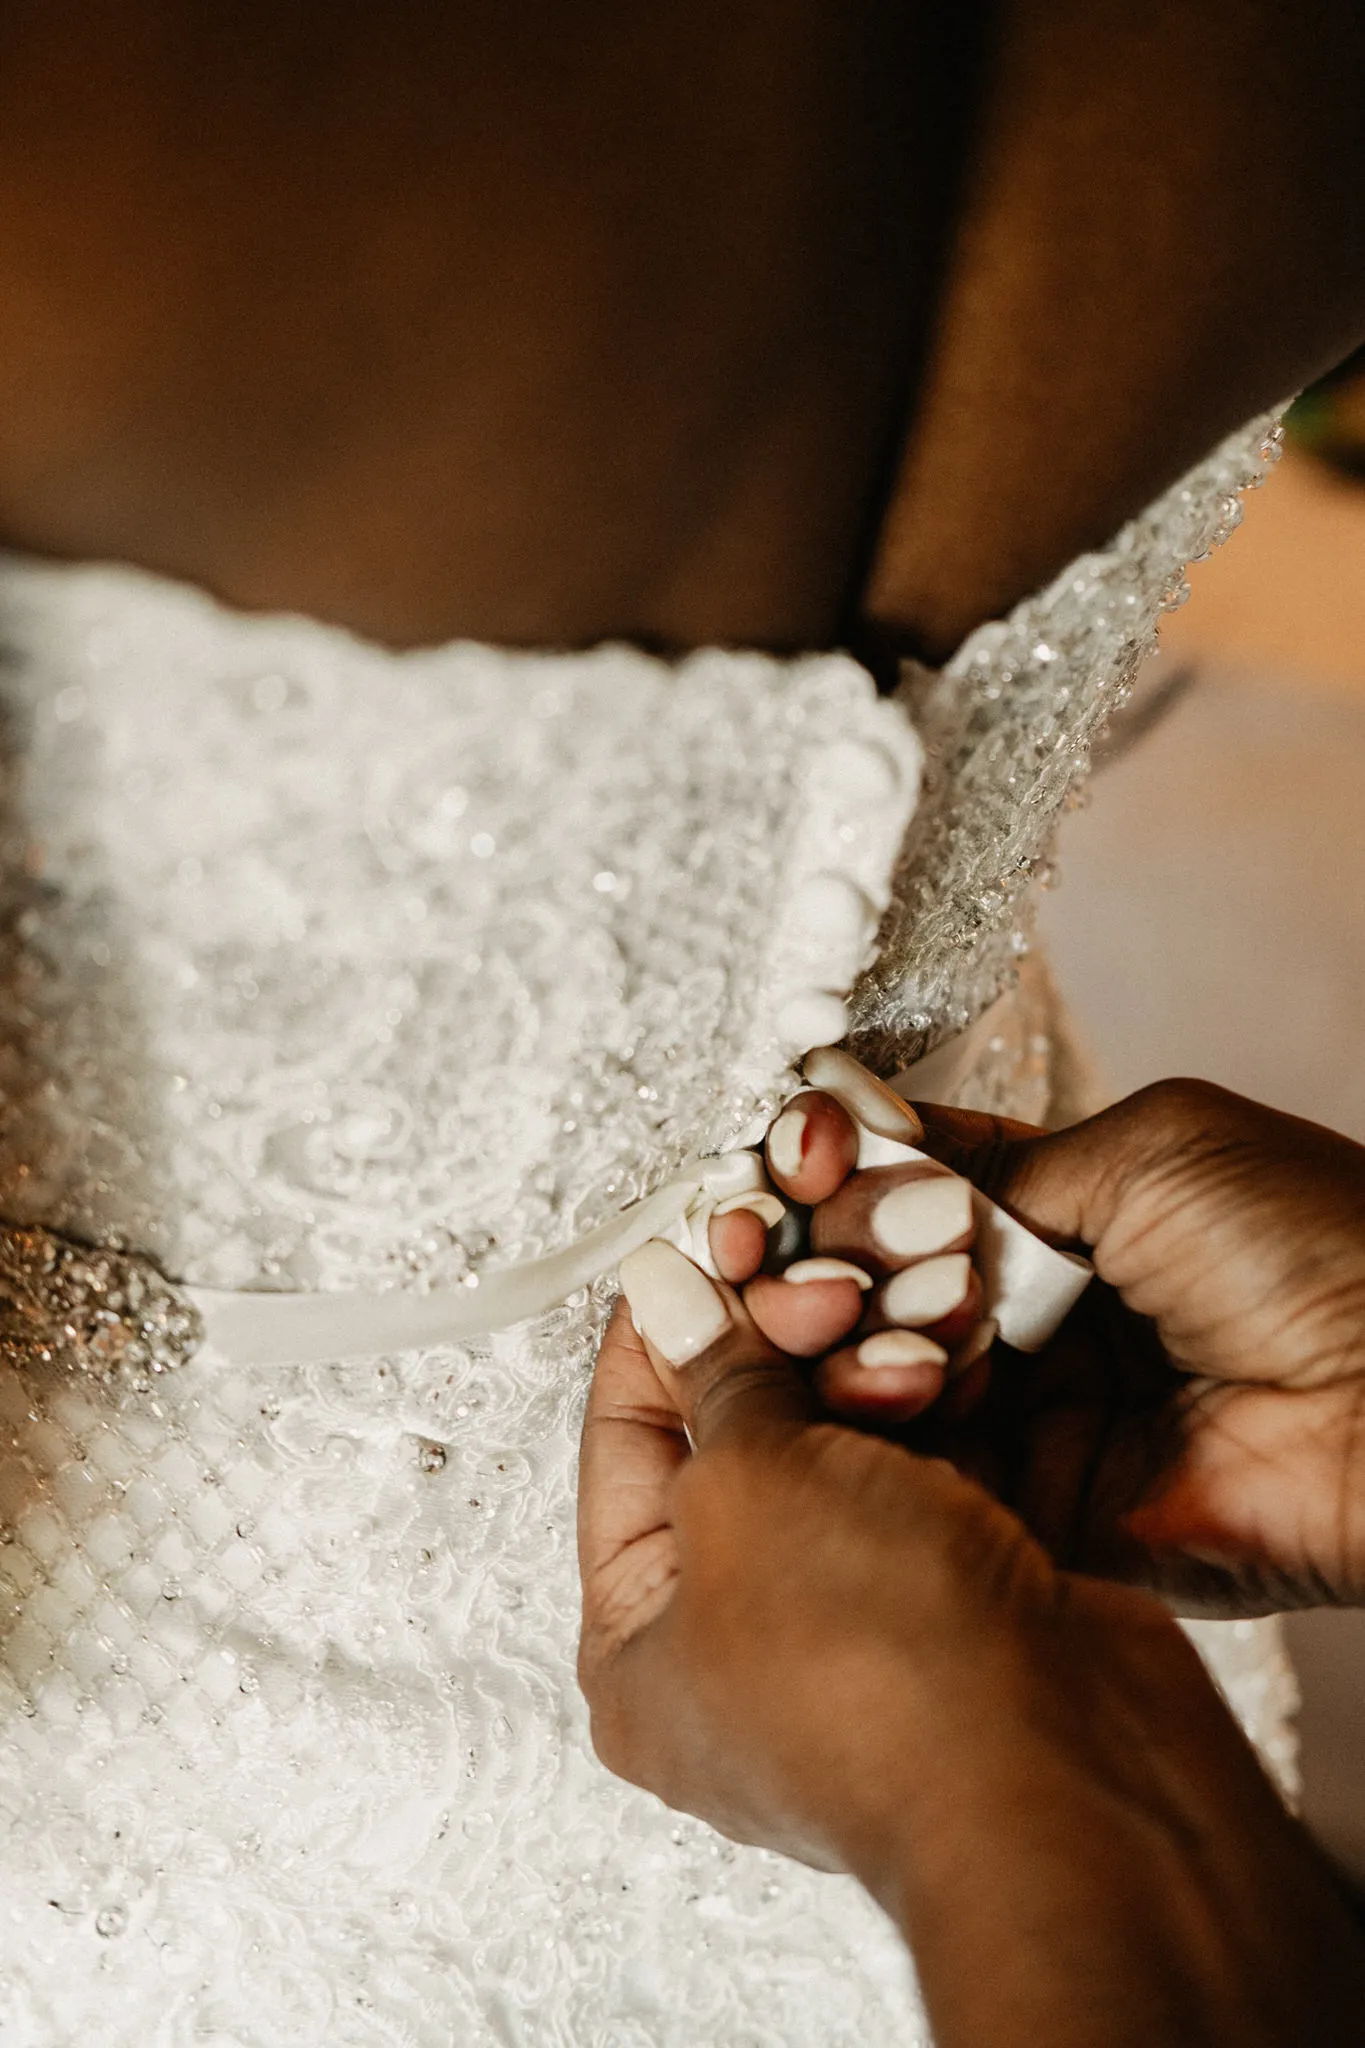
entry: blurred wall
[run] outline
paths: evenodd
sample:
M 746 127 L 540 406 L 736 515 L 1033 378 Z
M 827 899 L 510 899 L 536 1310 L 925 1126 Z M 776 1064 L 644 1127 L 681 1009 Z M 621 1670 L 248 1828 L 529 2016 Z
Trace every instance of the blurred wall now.
M 1192 570 L 1193 599 L 1172 622 L 1148 687 L 1176 664 L 1194 664 L 1194 684 L 1160 726 L 1096 777 L 1092 807 L 1068 820 L 1060 848 L 1061 887 L 1046 901 L 1043 926 L 1060 978 L 1112 1092 L 1121 1093 L 1167 1073 L 1197 1073 L 1365 1140 L 1365 486 L 1335 481 L 1304 458 L 1289 458 L 1267 488 L 1249 499 L 1246 527 L 1213 562 Z M 1325 1842 L 1365 1879 L 1365 1615 L 1322 1612 L 1291 1618 L 1287 1626 L 1301 1682 L 1305 1812 Z

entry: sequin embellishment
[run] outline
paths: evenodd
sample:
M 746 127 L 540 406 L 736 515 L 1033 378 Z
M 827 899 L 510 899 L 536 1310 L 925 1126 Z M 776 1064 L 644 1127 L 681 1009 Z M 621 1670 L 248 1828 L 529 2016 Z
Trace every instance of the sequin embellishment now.
M 17 1367 L 38 1363 L 118 1381 L 135 1391 L 147 1391 L 154 1376 L 183 1365 L 203 1340 L 203 1323 L 195 1307 L 144 1258 L 108 1250 L 83 1248 L 42 1228 L 0 1228 L 0 1359 Z

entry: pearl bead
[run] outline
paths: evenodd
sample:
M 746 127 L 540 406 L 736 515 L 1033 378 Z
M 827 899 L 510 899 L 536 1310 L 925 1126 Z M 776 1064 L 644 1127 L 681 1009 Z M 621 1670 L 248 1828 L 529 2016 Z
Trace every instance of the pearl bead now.
M 838 742 L 828 749 L 816 770 L 823 787 L 838 799 L 852 800 L 861 805 L 887 803 L 896 793 L 901 780 L 899 766 L 887 750 L 873 743 L 849 740 Z
M 836 1043 L 845 1036 L 848 1026 L 847 1009 L 841 997 L 825 991 L 809 990 L 791 998 L 781 1007 L 776 1019 L 776 1031 L 781 1042 L 794 1053 Z

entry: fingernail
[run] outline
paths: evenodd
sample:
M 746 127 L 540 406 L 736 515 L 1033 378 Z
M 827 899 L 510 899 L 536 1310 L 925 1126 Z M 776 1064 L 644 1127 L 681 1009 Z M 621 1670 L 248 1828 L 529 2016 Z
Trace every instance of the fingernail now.
M 867 1338 L 858 1346 L 856 1357 L 859 1365 L 871 1369 L 924 1365 L 947 1366 L 948 1353 L 930 1339 L 911 1331 L 896 1330 L 881 1332 Z
M 656 1238 L 627 1256 L 620 1265 L 620 1280 L 638 1330 L 672 1366 L 684 1365 L 713 1344 L 727 1329 L 729 1320 L 724 1301 L 703 1272 L 672 1246 Z
M 948 1254 L 928 1259 L 896 1275 L 887 1284 L 882 1295 L 882 1307 L 888 1319 L 903 1326 L 914 1327 L 939 1321 L 961 1305 L 967 1294 L 971 1279 L 971 1260 L 967 1254 Z
M 712 1212 L 714 1218 L 748 1209 L 760 1218 L 766 1229 L 771 1229 L 782 1221 L 787 1212 L 787 1205 L 774 1193 L 755 1191 L 735 1195 L 717 1203 Z
M 969 1233 L 972 1222 L 971 1189 L 966 1181 L 948 1174 L 936 1174 L 907 1182 L 882 1197 L 872 1212 L 871 1226 L 881 1249 L 896 1256 L 922 1256 L 943 1250 Z
M 791 1177 L 798 1173 L 803 1162 L 805 1133 L 808 1120 L 808 1113 L 796 1103 L 784 1110 L 770 1129 L 767 1139 L 767 1149 L 770 1164 L 773 1170 L 785 1177 Z
M 888 1085 L 869 1072 L 849 1054 L 834 1047 L 824 1047 L 809 1054 L 803 1064 L 804 1077 L 810 1085 L 834 1096 L 868 1131 L 913 1145 L 923 1137 L 923 1126 L 918 1116 Z
M 851 1262 L 831 1257 L 815 1257 L 795 1262 L 784 1270 L 782 1278 L 789 1283 L 799 1285 L 820 1281 L 852 1280 L 861 1291 L 869 1291 L 874 1284 L 872 1278 L 861 1268 Z
M 955 1377 L 962 1374 L 989 1351 L 998 1334 L 998 1322 L 993 1318 L 988 1318 L 981 1322 L 954 1355 L 952 1361 L 952 1372 Z

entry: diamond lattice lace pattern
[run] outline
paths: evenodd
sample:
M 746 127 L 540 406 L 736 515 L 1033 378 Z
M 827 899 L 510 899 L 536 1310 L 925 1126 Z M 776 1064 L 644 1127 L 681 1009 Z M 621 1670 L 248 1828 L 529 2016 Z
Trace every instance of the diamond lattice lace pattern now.
M 621 649 L 574 659 L 455 649 L 396 660 L 305 622 L 240 620 L 191 593 L 133 575 L 10 564 L 0 574 L 5 757 L 0 1214 L 141 1252 L 204 1284 L 343 1288 L 475 1280 L 486 1265 L 561 1244 L 664 1176 L 694 1147 L 745 1136 L 791 1085 L 787 1059 L 853 973 L 880 911 L 918 766 L 908 722 L 849 663 L 706 655 L 674 671 Z M 605 1777 L 591 1759 L 574 1684 L 573 1468 L 578 1416 L 607 1288 L 528 1325 L 461 1348 L 303 1370 L 218 1373 L 193 1363 L 144 1385 L 74 1370 L 57 1351 L 0 1361 L 0 1814 L 0 2016 L 7 2048 L 99 2041 L 113 2048 L 485 2048 L 678 2048 L 916 2041 L 923 2031 L 898 1945 L 856 1888 L 727 1845 Z M 1019 957 L 1019 887 L 1189 553 L 1255 464 L 1256 436 L 1227 450 L 1071 581 L 975 640 L 918 702 L 932 774 L 854 1018 L 896 1063 L 995 993 Z M 1026 983 L 966 1093 L 1036 1115 L 1047 1092 L 1045 1012 Z M 1283 1756 L 1283 1669 L 1256 1635 L 1223 1638 L 1222 1673 L 1262 1742 Z

